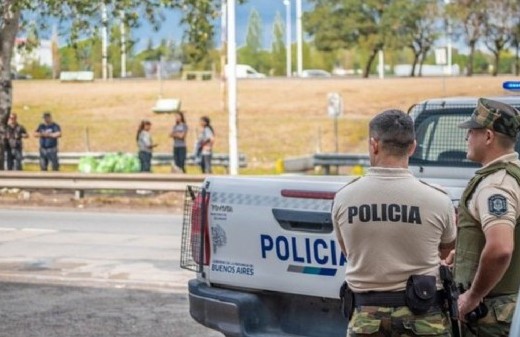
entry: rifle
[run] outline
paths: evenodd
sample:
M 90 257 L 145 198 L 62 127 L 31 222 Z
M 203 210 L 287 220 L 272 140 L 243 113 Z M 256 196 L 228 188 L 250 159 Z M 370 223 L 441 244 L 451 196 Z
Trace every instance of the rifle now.
M 450 317 L 452 327 L 453 337 L 461 337 L 458 319 L 459 314 L 457 301 L 460 293 L 453 279 L 453 275 L 451 271 L 448 266 L 440 265 L 440 278 L 442 282 L 446 301 L 447 305 L 445 309 Z

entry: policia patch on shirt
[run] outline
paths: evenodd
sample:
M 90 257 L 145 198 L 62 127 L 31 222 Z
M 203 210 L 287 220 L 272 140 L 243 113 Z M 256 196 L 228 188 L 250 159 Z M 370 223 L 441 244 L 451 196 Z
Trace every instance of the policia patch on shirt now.
M 502 195 L 498 194 L 494 194 L 488 198 L 488 203 L 489 213 L 496 216 L 500 216 L 504 215 L 507 211 L 507 203 L 506 198 Z

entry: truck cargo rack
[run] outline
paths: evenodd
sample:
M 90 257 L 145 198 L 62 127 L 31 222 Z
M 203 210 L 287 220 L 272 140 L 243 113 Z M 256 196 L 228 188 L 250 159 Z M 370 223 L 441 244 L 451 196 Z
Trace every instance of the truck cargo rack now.
M 180 266 L 181 268 L 197 272 L 202 271 L 202 264 L 199 264 L 195 259 L 192 246 L 197 243 L 199 247 L 202 247 L 203 231 L 199 231 L 198 235 L 192 232 L 192 227 L 193 221 L 200 221 L 201 211 L 197 212 L 194 212 L 194 206 L 197 201 L 197 197 L 203 188 L 199 186 L 188 185 L 185 192 L 183 215 L 183 224 L 181 242 L 181 251 Z M 200 254 L 200 252 L 196 252 L 196 254 Z M 197 240 L 198 242 L 192 242 Z

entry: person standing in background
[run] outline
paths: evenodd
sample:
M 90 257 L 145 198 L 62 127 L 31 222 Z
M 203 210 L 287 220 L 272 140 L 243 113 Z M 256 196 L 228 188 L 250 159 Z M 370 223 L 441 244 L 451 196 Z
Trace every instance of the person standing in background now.
M 173 149 L 174 169 L 180 169 L 184 173 L 186 173 L 185 164 L 186 156 L 187 154 L 186 137 L 188 129 L 183 112 L 178 111 L 180 112 L 176 112 L 176 122 L 170 135 L 170 137 L 174 139 Z
M 147 120 L 142 120 L 139 126 L 136 137 L 139 153 L 138 151 L 138 156 L 140 163 L 140 172 L 151 172 L 151 166 L 152 152 L 153 148 L 157 146 L 157 144 L 153 144 L 152 138 L 150 132 L 151 126 L 151 122 Z
M 22 138 L 28 138 L 27 132 L 24 126 L 18 124 L 17 120 L 17 116 L 15 113 L 11 113 L 8 122 L 5 133 L 5 147 L 7 162 L 7 170 L 13 170 L 22 171 L 22 162 L 23 158 L 22 151 L 23 147 Z
M 197 156 L 201 157 L 200 165 L 203 173 L 212 173 L 211 162 L 215 135 L 214 130 L 210 123 L 210 119 L 206 116 L 202 116 L 200 120 L 200 126 L 202 127 L 202 131 L 199 135 L 197 143 Z
M 50 112 L 44 112 L 43 117 L 44 122 L 40 124 L 34 134 L 36 138 L 39 138 L 40 146 L 40 167 L 42 171 L 47 171 L 48 165 L 50 161 L 53 172 L 59 170 L 58 151 L 58 140 L 61 136 L 61 129 L 59 125 L 53 122 L 52 117 Z

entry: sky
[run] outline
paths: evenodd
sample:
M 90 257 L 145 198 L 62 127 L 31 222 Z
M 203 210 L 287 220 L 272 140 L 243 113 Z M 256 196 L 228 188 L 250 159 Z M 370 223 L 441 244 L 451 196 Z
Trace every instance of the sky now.
M 247 30 L 248 19 L 252 9 L 256 9 L 260 14 L 264 28 L 263 31 L 264 35 L 264 39 L 263 43 L 265 48 L 270 48 L 272 40 L 272 32 L 273 24 L 277 11 L 285 24 L 285 6 L 282 0 L 248 0 L 246 4 L 237 5 L 236 9 L 237 27 L 237 45 L 240 46 L 244 44 Z M 144 23 L 138 28 L 133 30 L 133 36 L 139 40 L 134 50 L 138 51 L 146 48 L 150 36 L 156 45 L 163 39 L 173 39 L 178 42 L 182 39 L 183 29 L 179 24 L 181 13 L 177 11 L 170 11 L 165 13 L 167 18 L 162 24 L 158 32 L 154 31 L 149 24 Z M 295 0 L 291 0 L 292 26 L 293 42 L 295 34 Z M 216 24 L 216 41 L 218 41 L 220 34 L 220 18 Z M 304 0 L 303 3 L 304 10 L 310 6 Z

